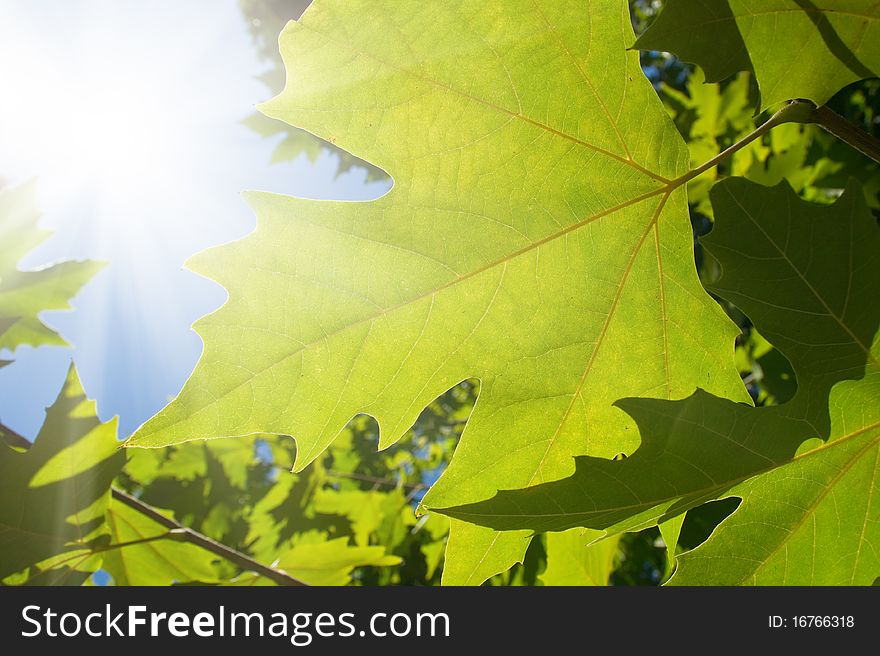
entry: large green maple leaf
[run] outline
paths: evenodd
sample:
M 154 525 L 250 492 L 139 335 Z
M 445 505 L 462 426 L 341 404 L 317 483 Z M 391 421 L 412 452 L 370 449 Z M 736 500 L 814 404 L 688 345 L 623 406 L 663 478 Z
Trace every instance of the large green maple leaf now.
M 499 528 L 553 530 L 582 526 L 614 532 L 636 528 L 675 516 L 707 499 L 735 496 L 743 499 L 737 511 L 720 526 L 705 544 L 685 555 L 672 582 L 687 584 L 870 584 L 880 573 L 880 362 L 880 263 L 880 233 L 856 183 L 830 208 L 801 201 L 785 183 L 769 189 L 741 179 L 727 179 L 712 190 L 717 225 L 703 243 L 720 264 L 724 275 L 712 285 L 713 291 L 736 303 L 790 360 L 799 384 L 794 398 L 784 405 L 757 409 L 700 393 L 679 401 L 631 399 L 620 404 L 640 422 L 644 444 L 622 463 L 584 457 L 572 478 L 502 494 L 486 502 L 449 510 L 451 515 Z
M 65 310 L 70 308 L 69 301 L 105 264 L 91 261 L 66 261 L 32 271 L 21 271 L 17 269 L 18 262 L 47 238 L 50 233 L 37 227 L 39 216 L 35 201 L 35 182 L 0 190 L 0 350 L 7 349 L 14 352 L 18 346 L 67 345 L 63 338 L 39 319 L 39 313 L 49 310 Z
M 807 98 L 819 105 L 826 103 L 836 92 L 851 82 L 880 75 L 880 3 L 859 0 L 669 0 L 661 14 L 635 44 L 638 49 L 670 51 L 686 61 L 698 64 L 705 71 L 707 82 L 719 81 L 739 71 L 754 71 L 761 91 L 762 108 L 790 99 Z
M 448 507 L 489 497 L 498 489 L 519 487 L 572 474 L 574 454 L 610 457 L 639 445 L 638 426 L 612 403 L 627 396 L 681 398 L 700 386 L 720 396 L 748 399 L 731 361 L 735 328 L 702 289 L 695 272 L 685 192 L 678 180 L 687 171 L 688 151 L 640 69 L 626 3 L 476 1 L 422 5 L 319 0 L 279 40 L 289 76 L 285 92 L 261 108 L 266 114 L 305 129 L 390 172 L 395 185 L 386 196 L 368 203 L 318 202 L 265 193 L 249 193 L 259 226 L 248 238 L 195 256 L 189 267 L 223 284 L 230 296 L 225 306 L 195 325 L 206 346 L 199 365 L 177 399 L 132 435 L 128 446 L 156 447 L 196 439 L 268 433 L 289 434 L 297 440 L 296 470 L 314 460 L 353 416 L 365 412 L 378 420 L 383 448 L 401 437 L 429 402 L 464 379 L 480 379 L 480 397 L 451 464 L 425 502 Z M 444 573 L 446 583 L 478 583 L 523 559 L 528 533 L 505 534 L 453 521 Z
M 118 449 L 115 419 L 102 424 L 95 415 L 95 403 L 85 397 L 75 369 L 71 367 L 64 387 L 55 403 L 48 409 L 45 423 L 31 448 L 22 454 L 0 442 L 0 579 L 52 557 L 69 552 L 83 551 L 108 536 L 103 513 L 110 498 L 110 483 L 124 465 L 124 453 Z

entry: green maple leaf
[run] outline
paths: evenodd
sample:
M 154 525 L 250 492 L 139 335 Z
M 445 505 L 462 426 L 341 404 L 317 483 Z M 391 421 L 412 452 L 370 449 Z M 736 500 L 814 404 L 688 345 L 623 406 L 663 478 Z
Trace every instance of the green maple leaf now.
M 351 578 L 351 574 L 356 567 L 369 566 L 387 567 L 399 565 L 402 561 L 399 557 L 386 554 L 383 546 L 356 546 L 348 544 L 347 538 L 339 538 L 327 541 L 319 540 L 310 540 L 306 536 L 297 541 L 293 548 L 280 558 L 278 566 L 296 578 L 311 585 L 335 586 L 348 584 Z
M 258 560 L 270 562 L 277 558 L 278 553 L 290 547 L 292 540 L 301 533 L 314 531 L 334 537 L 351 533 L 349 521 L 337 515 L 329 516 L 315 512 L 315 498 L 321 484 L 320 472 L 314 467 L 299 474 L 279 476 L 277 483 L 247 512 L 248 532 L 245 542 L 248 546 L 248 551 Z
M 407 507 L 407 501 L 400 488 L 388 492 L 375 490 L 366 491 L 322 489 L 315 494 L 314 509 L 316 513 L 341 515 L 349 519 L 356 544 L 363 546 L 369 544 L 371 535 L 377 531 L 389 519 L 400 515 L 402 510 L 408 509 L 411 516 L 413 511 Z
M 106 513 L 106 520 L 113 542 L 103 553 L 103 567 L 113 578 L 115 585 L 139 585 L 160 586 L 189 582 L 210 583 L 218 581 L 218 572 L 215 566 L 218 556 L 194 544 L 176 541 L 171 538 L 163 539 L 169 532 L 167 528 L 148 516 L 112 498 Z M 113 547 L 125 543 L 136 543 L 129 546 Z M 159 511 L 171 515 L 168 511 Z
M 754 197 L 751 189 L 728 189 L 728 199 L 719 194 L 718 202 L 744 226 L 756 217 L 763 240 L 749 244 L 733 225 L 706 242 L 725 269 L 725 276 L 713 288 L 763 324 L 763 333 L 789 358 L 797 376 L 798 391 L 788 406 L 789 415 L 803 417 L 824 441 L 814 439 L 800 445 L 793 461 L 734 487 L 730 493 L 744 499 L 738 510 L 715 530 L 706 543 L 683 555 L 671 584 L 871 585 L 880 573 L 880 311 L 876 300 L 880 294 L 880 233 L 857 184 L 851 183 L 834 207 L 824 210 L 797 200 L 784 186 Z M 740 253 L 756 258 L 766 258 L 778 244 L 791 262 L 769 260 L 749 271 Z M 748 298 L 762 283 L 778 289 Z M 781 275 L 787 266 L 800 274 L 795 281 Z M 777 307 L 786 302 L 794 307 L 786 311 Z M 834 545 L 833 549 L 816 548 L 816 544 Z
M 880 4 L 854 0 L 669 0 L 661 14 L 635 44 L 635 48 L 673 52 L 683 60 L 697 64 L 705 71 L 707 82 L 719 81 L 739 71 L 754 71 L 760 88 L 762 108 L 795 98 L 808 98 L 818 105 L 825 104 L 838 90 L 855 81 L 880 75 Z
M 500 488 L 515 488 L 570 475 L 576 454 L 612 457 L 639 445 L 638 426 L 612 403 L 627 396 L 681 398 L 700 386 L 722 397 L 748 399 L 732 363 L 733 326 L 703 290 L 696 276 L 684 187 L 676 180 L 688 171 L 688 151 L 639 67 L 626 3 L 461 2 L 431 7 L 319 0 L 281 35 L 281 50 L 289 71 L 287 88 L 261 111 L 322 137 L 391 173 L 396 184 L 388 194 L 372 203 L 318 202 L 265 193 L 248 194 L 259 224 L 252 236 L 194 257 L 189 267 L 226 287 L 228 304 L 195 326 L 206 344 L 202 360 L 177 399 L 137 431 L 127 446 L 156 447 L 197 439 L 265 433 L 291 434 L 297 442 L 295 470 L 300 470 L 324 451 L 351 418 L 363 412 L 377 418 L 383 449 L 401 437 L 429 402 L 464 379 L 480 379 L 480 396 L 451 464 L 425 501 L 432 506 L 451 506 L 486 498 Z M 505 534 L 453 521 L 444 571 L 446 583 L 478 583 L 523 559 L 529 533 Z
M 312 586 L 342 586 L 350 583 L 352 572 L 358 567 L 383 567 L 399 565 L 402 561 L 399 557 L 386 554 L 383 546 L 360 546 L 350 545 L 345 537 L 328 540 L 321 534 L 316 532 L 308 532 L 299 536 L 292 547 L 278 558 L 276 568 L 284 571 L 298 580 Z M 270 580 L 256 574 L 246 574 L 234 580 L 229 584 L 242 586 L 263 585 L 274 585 Z
M 503 529 L 561 530 L 580 525 L 613 533 L 669 519 L 708 499 L 737 496 L 743 500 L 737 511 L 722 523 L 705 544 L 683 556 L 674 583 L 870 584 L 880 572 L 880 493 L 880 403 L 880 332 L 880 308 L 875 300 L 880 296 L 880 233 L 857 184 L 851 184 L 833 207 L 805 203 L 784 183 L 768 189 L 741 179 L 727 179 L 712 190 L 717 225 L 704 244 L 718 260 L 724 275 L 710 287 L 745 311 L 759 329 L 790 361 L 799 382 L 795 396 L 785 405 L 755 409 L 700 392 L 682 401 L 628 399 L 620 404 L 639 421 L 644 443 L 629 459 L 618 462 L 582 457 L 572 478 L 519 491 L 503 492 L 489 501 L 444 511 L 453 516 Z M 817 544 L 833 544 L 835 549 L 816 549 Z
M 32 448 L 22 454 L 0 443 L 0 538 L 0 579 L 58 555 L 85 550 L 108 537 L 103 515 L 110 496 L 110 484 L 124 463 L 124 453 L 118 449 L 115 419 L 103 424 L 96 417 L 94 403 L 85 397 L 75 369 L 71 366 L 65 385 L 55 403 L 48 410 L 45 422 Z
M 69 300 L 105 265 L 99 262 L 87 261 L 80 262 L 72 261 L 62 262 L 33 271 L 18 271 L 17 263 L 51 234 L 36 227 L 40 215 L 35 208 L 35 183 L 0 190 L 0 350 L 7 349 L 14 352 L 17 346 L 68 345 L 61 336 L 42 322 L 38 316 L 42 311 L 70 309 Z M 0 361 L 1 366 L 9 361 Z

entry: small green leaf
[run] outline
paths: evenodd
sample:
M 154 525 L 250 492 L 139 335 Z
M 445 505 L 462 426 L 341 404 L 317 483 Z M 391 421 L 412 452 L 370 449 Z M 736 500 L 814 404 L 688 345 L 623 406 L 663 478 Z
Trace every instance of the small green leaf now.
M 317 513 L 343 515 L 351 521 L 356 543 L 362 546 L 369 544 L 371 535 L 376 532 L 387 518 L 396 516 L 406 505 L 406 500 L 399 488 L 388 492 L 374 490 L 368 491 L 353 490 L 349 491 L 341 491 L 322 489 L 315 494 L 314 509 Z
M 63 262 L 33 271 L 18 271 L 17 264 L 23 257 L 46 239 L 49 233 L 36 227 L 40 215 L 35 208 L 35 183 L 29 183 L 22 186 L 0 190 L 0 350 L 6 349 L 14 352 L 19 345 L 68 345 L 61 336 L 42 322 L 37 316 L 43 311 L 70 309 L 69 301 L 105 264 L 98 262 Z
M 350 583 L 352 572 L 358 567 L 385 567 L 399 565 L 402 561 L 398 556 L 386 555 L 384 546 L 355 546 L 348 544 L 348 538 L 326 540 L 320 533 L 312 532 L 301 535 L 295 545 L 279 557 L 276 568 L 309 585 L 318 586 L 342 586 Z M 266 585 L 272 583 L 257 574 L 245 574 L 231 583 L 235 585 Z
M 378 546 L 350 546 L 345 538 L 338 538 L 325 542 L 301 543 L 296 545 L 288 552 L 280 557 L 278 567 L 296 578 L 312 585 L 344 585 L 349 583 L 351 574 L 356 567 L 367 566 L 377 566 L 384 567 L 399 565 L 402 560 L 396 556 L 386 555 L 384 547 Z
M 101 553 L 88 548 L 83 548 L 64 552 L 33 565 L 18 573 L 1 580 L 0 584 L 12 586 L 24 585 L 31 586 L 77 586 L 86 584 L 94 573 L 100 569 L 103 561 Z

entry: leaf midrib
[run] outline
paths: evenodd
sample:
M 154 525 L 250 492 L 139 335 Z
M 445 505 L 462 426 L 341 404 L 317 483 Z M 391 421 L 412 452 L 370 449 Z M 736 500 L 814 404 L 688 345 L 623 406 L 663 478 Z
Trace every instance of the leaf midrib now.
M 534 484 L 535 478 L 542 470 L 547 457 L 555 444 L 563 427 L 567 422 L 588 378 L 594 364 L 602 347 L 612 320 L 616 313 L 619 302 L 625 288 L 636 259 L 649 235 L 654 231 L 664 207 L 669 197 L 668 192 L 662 199 L 654 213 L 651 221 L 635 246 L 630 256 L 625 270 L 619 281 L 612 303 L 607 313 L 595 345 L 581 377 L 573 393 L 569 403 L 553 434 L 548 441 L 548 445 L 530 478 L 529 485 Z M 664 349 L 664 361 L 667 390 L 669 385 L 668 374 L 668 363 Z M 664 342 L 667 339 L 665 321 L 664 322 Z M 663 312 L 665 316 L 665 301 L 663 301 Z M 661 265 L 660 270 L 661 279 L 663 274 Z M 658 252 L 658 265 L 660 264 Z M 661 293 L 661 299 L 665 296 Z M 662 280 L 660 286 L 662 288 Z
M 855 454 L 831 479 L 813 501 L 804 510 L 803 516 L 794 524 L 786 535 L 766 557 L 755 561 L 757 564 L 750 575 L 755 581 L 759 572 L 768 565 L 772 557 L 791 540 L 803 525 L 807 518 L 813 516 L 822 502 L 833 490 L 842 477 L 847 474 L 864 455 L 877 446 L 877 440 L 873 440 Z M 811 576 L 815 573 L 815 561 L 812 565 Z M 744 583 L 747 578 L 743 578 L 739 583 Z M 856 567 L 852 570 L 854 577 Z M 858 562 L 858 552 L 855 560 Z
M 465 274 L 460 275 L 441 285 L 400 303 L 347 324 L 327 333 L 321 335 L 320 339 L 303 345 L 264 367 L 253 371 L 251 375 L 215 397 L 207 405 L 189 413 L 184 417 L 153 431 L 138 436 L 137 432 L 125 442 L 123 446 L 132 446 L 131 440 L 137 436 L 141 439 L 160 431 L 165 432 L 209 409 L 221 399 L 231 394 L 245 385 L 249 384 L 252 380 L 320 342 L 328 340 L 346 331 L 363 324 L 372 322 L 384 316 L 448 289 L 466 280 L 497 267 L 594 222 L 628 207 L 662 194 L 667 195 L 679 185 L 670 184 L 628 200 L 586 218 L 485 265 Z M 223 437 L 240 437 L 244 435 L 226 435 Z
M 863 343 L 852 331 L 842 318 L 834 312 L 819 292 L 810 282 L 808 278 L 795 264 L 788 256 L 786 252 L 771 236 L 740 201 L 727 186 L 721 185 L 723 189 L 740 209 L 747 218 L 764 237 L 767 241 L 779 254 L 810 292 L 820 303 L 827 313 L 846 333 L 852 340 L 864 353 L 868 361 L 879 367 L 879 362 L 868 346 Z M 787 207 L 788 220 L 788 231 L 790 231 L 792 213 L 790 203 Z M 789 197 L 786 203 L 791 202 Z

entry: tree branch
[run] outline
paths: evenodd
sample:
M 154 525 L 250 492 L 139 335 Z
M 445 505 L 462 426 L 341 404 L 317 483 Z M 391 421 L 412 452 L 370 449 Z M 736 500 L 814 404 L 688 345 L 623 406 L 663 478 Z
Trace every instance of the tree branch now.
M 814 109 L 809 122 L 817 125 L 880 164 L 880 140 L 863 130 L 859 127 L 833 111 L 826 106 L 822 106 Z
M 292 577 L 283 571 L 272 568 L 262 564 L 248 556 L 181 524 L 159 512 L 152 507 L 133 496 L 117 488 L 113 487 L 111 491 L 113 498 L 147 516 L 163 526 L 169 529 L 168 538 L 197 545 L 239 566 L 244 570 L 252 571 L 273 581 L 279 585 L 288 586 L 303 586 L 307 584 Z
M 111 494 L 114 499 L 132 508 L 168 529 L 168 533 L 152 538 L 114 545 L 109 545 L 100 551 L 161 539 L 170 539 L 194 544 L 221 557 L 247 571 L 251 571 L 265 577 L 282 586 L 303 586 L 308 585 L 282 571 L 262 564 L 250 557 L 202 534 L 168 517 L 142 501 L 118 488 L 111 486 Z M 32 442 L 0 422 L 0 434 L 6 443 L 13 447 L 27 450 L 32 446 Z

